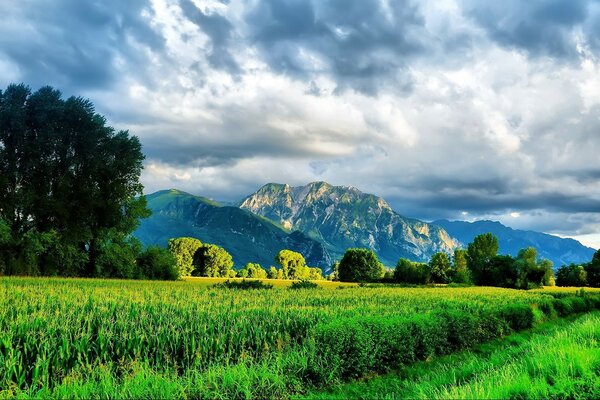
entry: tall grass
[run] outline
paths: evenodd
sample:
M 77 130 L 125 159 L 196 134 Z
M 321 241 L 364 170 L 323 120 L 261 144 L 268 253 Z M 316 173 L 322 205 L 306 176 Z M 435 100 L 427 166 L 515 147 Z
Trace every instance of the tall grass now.
M 149 396 L 240 397 L 282 397 L 317 386 L 354 378 L 372 371 L 384 371 L 397 365 L 445 353 L 531 326 L 535 321 L 555 316 L 556 305 L 568 302 L 571 298 L 558 299 L 545 294 L 493 288 L 435 288 L 427 289 L 375 288 L 349 288 L 342 290 L 286 290 L 244 291 L 222 288 L 211 288 L 192 282 L 136 282 L 112 280 L 1 278 L 0 283 L 0 398 L 20 394 L 59 397 L 140 397 Z M 574 306 L 560 308 L 565 313 L 581 309 L 581 300 Z M 583 306 L 588 307 L 591 299 L 583 298 Z

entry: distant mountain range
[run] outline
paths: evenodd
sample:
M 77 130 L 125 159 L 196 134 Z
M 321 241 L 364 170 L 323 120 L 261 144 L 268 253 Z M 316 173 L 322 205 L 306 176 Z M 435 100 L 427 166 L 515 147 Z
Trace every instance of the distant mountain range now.
M 364 193 L 353 187 L 333 186 L 325 182 L 315 182 L 295 188 L 285 184 L 267 184 L 238 203 L 223 205 L 206 198 L 175 190 L 160 191 L 147 196 L 148 206 L 153 213 L 150 218 L 142 220 L 134 235 L 146 245 L 155 244 L 165 246 L 169 238 L 185 236 L 197 237 L 202 241 L 223 246 L 232 254 L 236 267 L 240 268 L 248 262 L 257 262 L 266 267 L 274 264 L 274 257 L 282 248 L 302 252 L 310 266 L 315 266 L 329 272 L 334 261 L 338 260 L 347 248 L 354 247 L 372 248 L 386 266 L 393 267 L 399 258 L 403 257 L 418 261 L 426 261 L 437 251 L 451 253 L 456 247 L 464 247 L 478 234 L 490 232 L 499 238 L 500 252 L 515 255 L 521 248 L 532 246 L 538 249 L 540 256 L 552 260 L 556 266 L 589 261 L 594 251 L 571 239 L 564 239 L 537 232 L 514 230 L 497 222 L 481 221 L 473 223 L 441 220 L 430 223 L 404 217 L 396 212 L 380 197 Z
M 490 232 L 498 238 L 499 244 L 499 253 L 516 256 L 519 250 L 528 247 L 536 247 L 539 257 L 548 259 L 553 262 L 555 268 L 572 263 L 590 262 L 595 250 L 585 246 L 573 239 L 559 237 L 539 232 L 513 229 L 498 222 L 485 220 L 472 222 L 459 221 L 437 220 L 432 223 L 445 229 L 450 235 L 458 240 L 465 248 L 477 235 Z

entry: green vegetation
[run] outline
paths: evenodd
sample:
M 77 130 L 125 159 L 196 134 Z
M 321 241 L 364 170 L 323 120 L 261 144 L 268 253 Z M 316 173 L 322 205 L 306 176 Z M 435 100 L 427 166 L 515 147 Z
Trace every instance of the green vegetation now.
M 195 252 L 202 246 L 201 240 L 195 239 L 196 238 L 183 237 L 179 238 L 173 238 L 168 241 L 168 248 L 175 259 L 179 276 L 185 277 L 186 276 L 191 276 L 194 268 L 193 264 Z
M 346 251 L 337 268 L 338 280 L 352 282 L 368 282 L 380 280 L 384 275 L 384 267 L 378 259 L 376 254 L 372 250 L 361 248 L 351 248 Z
M 216 277 L 235 277 L 236 273 L 233 269 L 234 264 L 231 255 L 224 249 L 218 246 L 210 244 L 204 244 L 198 248 L 193 257 L 193 267 L 192 274 L 193 276 Z
M 599 307 L 600 301 L 596 292 L 550 291 L 527 292 L 495 288 L 350 288 L 343 290 L 228 290 L 206 287 L 201 277 L 182 282 L 162 282 L 18 278 L 0 278 L 0 391 L 0 397 L 23 395 L 47 397 L 191 397 L 198 398 L 283 397 L 378 372 L 393 370 L 404 364 L 471 347 L 478 343 L 530 327 L 537 321 Z
M 164 263 L 168 259 L 154 250 L 141 254 L 142 247 L 138 241 L 130 237 L 141 219 L 149 215 L 139 179 L 144 158 L 139 140 L 125 131 L 117 132 L 106 124 L 105 118 L 95 113 L 94 106 L 87 100 L 77 97 L 63 99 L 60 91 L 45 86 L 34 93 L 24 85 L 9 85 L 0 95 L 0 275 L 85 276 L 131 278 L 154 278 L 172 276 L 169 272 L 156 272 L 165 265 L 148 265 L 152 262 Z
M 243 290 L 266 289 L 273 289 L 274 286 L 271 284 L 267 284 L 259 280 L 247 280 L 243 279 L 240 281 L 236 281 L 228 280 L 224 282 L 220 283 L 214 285 L 213 288 L 219 288 L 234 289 Z
M 600 287 L 600 249 L 593 256 L 591 262 L 580 265 L 573 264 L 562 266 L 557 270 L 556 279 L 556 284 L 560 286 L 581 286 Z
M 600 339 L 600 312 L 576 318 L 574 323 L 564 320 L 558 320 L 542 325 L 531 331 L 514 335 L 483 345 L 476 346 L 473 350 L 438 358 L 432 361 L 417 363 L 400 369 L 394 373 L 363 382 L 342 385 L 328 392 L 318 392 L 306 397 L 317 399 L 339 399 L 343 398 L 364 399 L 387 399 L 410 398 L 416 399 L 513 398 L 600 398 L 600 377 L 597 370 L 600 365 L 600 349 L 597 344 Z

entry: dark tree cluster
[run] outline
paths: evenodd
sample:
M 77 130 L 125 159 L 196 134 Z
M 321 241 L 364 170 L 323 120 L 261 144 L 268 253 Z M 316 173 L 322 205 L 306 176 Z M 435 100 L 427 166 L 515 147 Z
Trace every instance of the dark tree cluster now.
M 0 91 L 0 274 L 41 275 L 135 278 L 171 278 L 175 272 L 170 254 L 156 248 L 142 251 L 140 244 L 130 237 L 140 218 L 149 216 L 139 179 L 144 158 L 139 140 L 125 131 L 116 131 L 106 124 L 105 118 L 96 113 L 91 102 L 79 97 L 62 98 L 61 92 L 47 86 L 33 93 L 26 85 L 11 85 L 4 91 Z
M 582 264 L 581 265 L 573 264 L 561 266 L 557 271 L 556 278 L 556 284 L 559 286 L 574 286 L 579 287 L 583 286 L 600 287 L 600 249 L 593 256 L 592 260 L 588 263 Z

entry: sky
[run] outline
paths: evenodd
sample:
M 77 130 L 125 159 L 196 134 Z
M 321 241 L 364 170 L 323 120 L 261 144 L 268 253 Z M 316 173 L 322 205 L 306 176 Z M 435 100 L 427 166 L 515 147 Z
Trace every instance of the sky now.
M 35 89 L 51 84 L 67 95 L 87 96 L 112 126 L 140 137 L 146 156 L 142 181 L 148 193 L 170 187 L 229 202 L 241 199 L 269 181 L 299 185 L 323 180 L 336 185 L 350 185 L 385 198 L 401 214 L 429 221 L 441 218 L 472 220 L 493 218 L 515 228 L 536 230 L 578 239 L 595 249 L 600 243 L 600 0 L 290 0 L 7 0 L 0 3 L 0 88 L 21 81 Z

